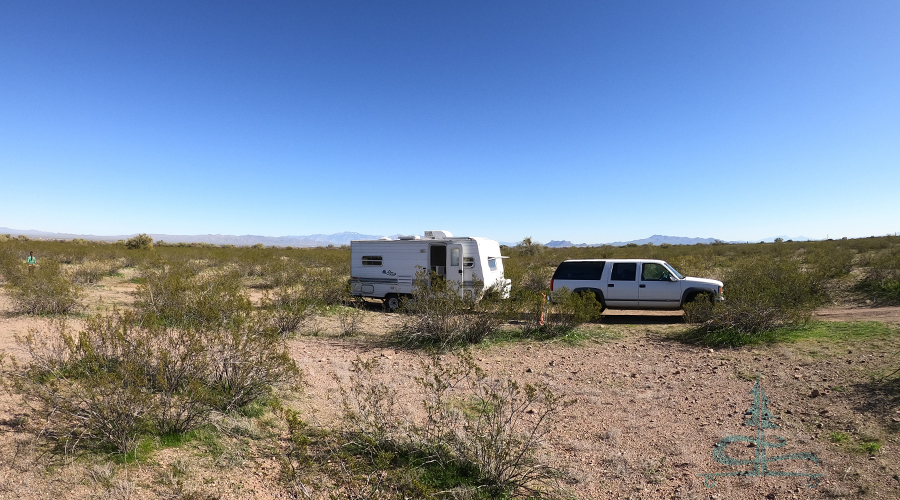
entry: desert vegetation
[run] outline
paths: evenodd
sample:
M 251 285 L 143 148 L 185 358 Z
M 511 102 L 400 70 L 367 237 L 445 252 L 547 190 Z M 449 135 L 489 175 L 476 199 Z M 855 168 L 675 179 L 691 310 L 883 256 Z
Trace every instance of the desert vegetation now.
M 29 455 L 30 467 L 89 464 L 81 479 L 124 498 L 224 498 L 228 495 L 185 480 L 191 475 L 184 461 L 158 465 L 164 449 L 191 449 L 218 470 L 270 463 L 274 492 L 297 498 L 564 498 L 577 495 L 582 473 L 547 452 L 583 396 L 600 397 L 585 388 L 603 381 L 605 394 L 620 391 L 624 383 L 563 360 L 579 349 L 612 343 L 629 335 L 629 325 L 609 321 L 595 295 L 557 291 L 549 301 L 549 280 L 560 261 L 576 258 L 660 258 L 684 274 L 723 280 L 726 302 L 715 305 L 701 296 L 647 338 L 688 355 L 724 348 L 737 350 L 719 360 L 766 358 L 739 348 L 814 341 L 841 348 L 815 347 L 831 357 L 844 350 L 881 353 L 879 368 L 866 371 L 853 390 L 850 382 L 829 384 L 830 393 L 868 391 L 888 409 L 898 391 L 896 328 L 879 324 L 825 324 L 814 320 L 815 310 L 835 304 L 865 307 L 900 304 L 900 238 L 890 236 L 837 241 L 570 248 L 547 248 L 529 239 L 504 249 L 509 300 L 498 290 L 460 291 L 450 283 L 419 273 L 413 296 L 395 313 L 386 312 L 378 302 L 349 296 L 349 248 L 248 248 L 166 244 L 142 235 L 119 243 L 35 241 L 4 237 L 0 243 L 0 273 L 7 318 L 30 326 L 9 336 L 0 357 L 0 378 L 9 412 L 0 416 L 0 429 L 18 437 L 14 457 Z M 890 426 L 861 429 L 834 424 L 822 438 L 836 452 L 876 457 L 890 448 Z M 658 458 L 638 460 L 624 456 L 601 464 L 611 477 L 628 477 L 649 485 L 672 482 L 672 466 Z M 639 364 L 625 372 L 625 380 L 641 381 L 649 369 L 656 380 L 683 376 L 684 367 L 665 371 Z M 622 431 L 613 426 L 586 438 L 614 454 Z M 142 486 L 116 475 L 135 466 L 160 474 Z M 568 353 L 541 365 L 523 365 L 531 349 Z M 346 361 L 321 374 L 335 341 L 347 352 Z M 487 353 L 508 350 L 519 360 L 494 368 Z M 96 301 L 112 284 L 126 291 L 111 303 Z M 745 366 L 734 366 L 730 384 L 753 378 Z M 38 257 L 38 267 L 30 273 L 23 261 L 30 250 Z M 561 365 L 568 380 L 582 384 L 576 391 L 555 377 Z M 335 409 L 303 406 L 308 398 Z M 395 357 L 407 363 L 399 373 Z M 0 482 L 0 492 L 16 490 Z M 673 362 L 661 353 L 658 363 Z M 12 458 L 0 468 L 17 466 Z

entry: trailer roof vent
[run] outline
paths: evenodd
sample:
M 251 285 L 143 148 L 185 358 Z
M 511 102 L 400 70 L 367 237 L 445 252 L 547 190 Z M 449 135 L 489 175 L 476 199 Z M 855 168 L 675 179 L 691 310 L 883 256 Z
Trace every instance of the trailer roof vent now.
M 392 239 L 388 237 L 384 236 L 386 237 L 383 237 L 379 238 L 379 241 L 392 241 Z
M 400 240 L 417 240 L 421 239 L 420 236 L 416 235 L 402 235 L 398 236 L 399 241 Z
M 449 231 L 443 230 L 433 230 L 429 231 L 425 231 L 425 239 L 443 239 L 452 238 L 453 236 Z

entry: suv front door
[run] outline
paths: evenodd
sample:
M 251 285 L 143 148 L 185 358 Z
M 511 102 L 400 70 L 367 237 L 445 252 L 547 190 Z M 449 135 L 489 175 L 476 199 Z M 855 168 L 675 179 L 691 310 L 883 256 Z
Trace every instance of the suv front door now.
M 641 276 L 639 288 L 640 308 L 678 309 L 680 305 L 682 290 L 680 281 L 676 277 L 675 282 L 671 280 L 672 274 L 665 266 L 659 263 L 647 262 L 641 264 Z

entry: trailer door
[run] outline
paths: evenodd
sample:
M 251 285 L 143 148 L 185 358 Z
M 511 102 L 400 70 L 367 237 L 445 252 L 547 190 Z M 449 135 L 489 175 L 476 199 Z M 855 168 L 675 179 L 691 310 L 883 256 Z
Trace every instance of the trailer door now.
M 463 279 L 463 256 L 462 245 L 458 244 L 447 244 L 447 269 L 446 279 L 449 281 L 453 281 L 462 285 Z

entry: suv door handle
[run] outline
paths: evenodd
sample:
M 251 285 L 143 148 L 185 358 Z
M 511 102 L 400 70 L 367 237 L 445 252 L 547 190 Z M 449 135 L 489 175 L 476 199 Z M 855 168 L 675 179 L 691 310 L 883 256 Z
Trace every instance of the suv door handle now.
M 614 287 L 614 284 L 610 283 L 609 285 L 608 283 L 608 287 Z
M 641 284 L 640 283 L 639 288 L 646 288 L 646 285 L 645 284 Z

